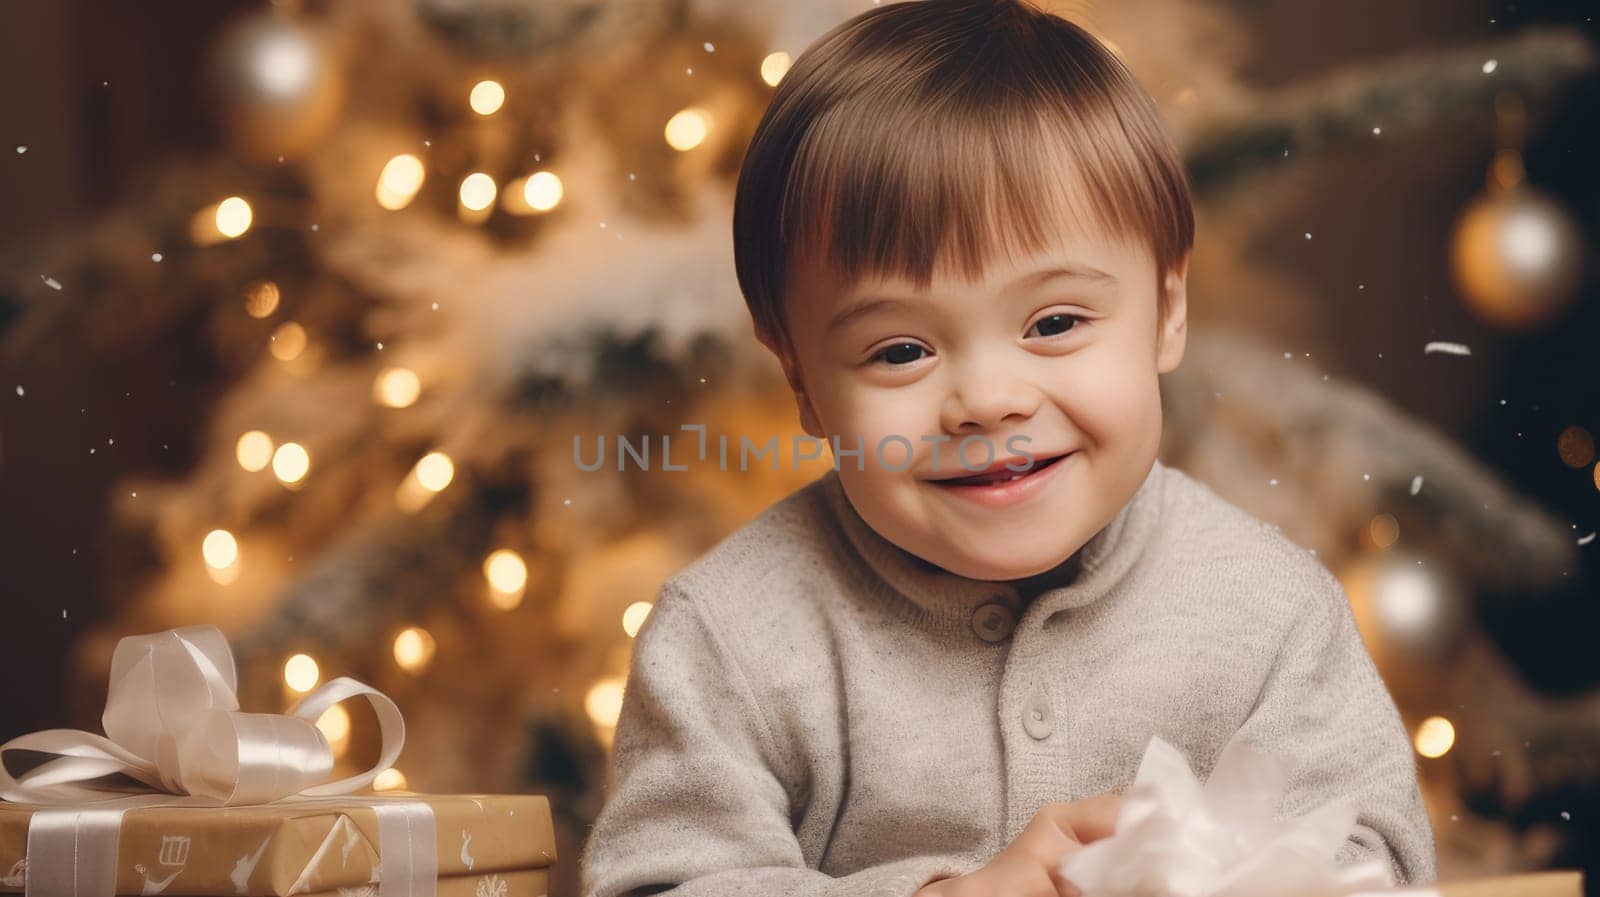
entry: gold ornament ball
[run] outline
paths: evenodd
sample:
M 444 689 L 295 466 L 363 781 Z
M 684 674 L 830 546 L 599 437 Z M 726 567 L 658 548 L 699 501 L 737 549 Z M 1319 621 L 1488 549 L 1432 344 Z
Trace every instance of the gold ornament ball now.
M 1540 326 L 1559 314 L 1575 296 L 1581 278 L 1583 242 L 1580 227 L 1561 204 L 1544 192 L 1522 184 L 1512 188 L 1494 190 L 1475 199 L 1458 218 L 1452 239 L 1452 269 L 1456 282 L 1470 309 L 1487 323 L 1507 329 L 1524 330 Z
M 277 156 L 296 157 L 308 150 L 331 130 L 344 104 L 346 85 L 342 56 L 333 37 L 321 27 L 280 11 L 244 15 L 229 26 L 213 50 L 210 67 L 213 93 L 223 128 L 234 148 L 248 158 L 271 163 Z
M 1457 661 L 1474 625 L 1471 604 L 1462 582 L 1434 559 L 1403 547 L 1372 552 L 1359 559 L 1341 576 L 1364 643 L 1394 695 L 1403 706 L 1430 701 L 1441 679 L 1441 672 Z

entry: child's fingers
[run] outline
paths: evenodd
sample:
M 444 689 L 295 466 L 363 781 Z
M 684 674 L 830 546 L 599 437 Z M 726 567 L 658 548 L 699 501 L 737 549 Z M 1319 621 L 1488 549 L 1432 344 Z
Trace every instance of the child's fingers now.
M 1040 812 L 1045 814 L 1066 834 L 1081 843 L 1086 844 L 1109 836 L 1114 833 L 1121 802 L 1120 795 L 1109 793 L 1067 803 L 1053 803 L 1041 808 Z
M 1056 889 L 1058 897 L 1082 897 L 1082 890 L 1068 879 L 1061 876 L 1052 868 L 1050 872 L 1050 879 Z

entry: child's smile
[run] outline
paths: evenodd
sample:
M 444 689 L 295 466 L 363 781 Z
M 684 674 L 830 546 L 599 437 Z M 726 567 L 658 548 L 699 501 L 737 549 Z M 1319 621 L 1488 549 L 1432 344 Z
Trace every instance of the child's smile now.
M 1074 453 L 1046 457 L 1016 458 L 999 461 L 991 468 L 981 473 L 969 475 L 954 475 L 929 479 L 929 483 L 958 498 L 990 507 L 1007 507 L 1030 499 L 1055 480 L 1053 473 L 1058 470 L 1058 462 L 1069 459 Z

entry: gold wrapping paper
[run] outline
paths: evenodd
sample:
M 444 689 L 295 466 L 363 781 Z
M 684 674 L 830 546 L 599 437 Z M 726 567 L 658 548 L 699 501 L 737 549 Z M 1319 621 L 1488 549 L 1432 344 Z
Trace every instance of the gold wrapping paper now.
M 1540 872 L 1518 874 L 1438 883 L 1436 887 L 1441 897 L 1583 897 L 1582 872 L 1577 870 L 1553 870 Z
M 436 897 L 548 897 L 549 872 L 546 867 L 476 875 L 457 876 L 437 879 Z M 375 882 L 361 885 L 308 894 L 303 897 L 377 897 L 379 887 Z
M 131 895 L 191 895 L 195 897 L 283 897 L 358 888 L 374 881 L 379 867 L 379 836 L 375 811 L 369 806 L 295 803 L 225 807 L 146 807 L 130 810 L 122 820 L 117 861 L 116 893 Z M 427 803 L 434 811 L 440 889 L 450 878 L 543 868 L 557 860 L 549 798 L 542 795 L 429 795 L 389 790 L 383 796 L 413 798 Z M 22 891 L 29 819 L 38 805 L 0 802 L 0 892 Z

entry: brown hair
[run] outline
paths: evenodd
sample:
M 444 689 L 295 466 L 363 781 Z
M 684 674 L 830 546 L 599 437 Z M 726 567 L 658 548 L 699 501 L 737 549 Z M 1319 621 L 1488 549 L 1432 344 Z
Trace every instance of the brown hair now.
M 789 347 L 783 302 L 789 267 L 799 259 L 820 259 L 853 283 L 865 275 L 898 276 L 926 289 L 953 229 L 956 271 L 971 281 L 981 274 L 997 236 L 1002 244 L 1037 252 L 1051 236 L 1045 208 L 1080 219 L 1087 215 L 1123 239 L 1148 241 L 1156 266 L 1160 316 L 1168 311 L 1164 277 L 1192 248 L 1194 227 L 1189 181 L 1152 99 L 1116 56 L 1083 28 L 1020 0 L 914 0 L 877 6 L 836 26 L 803 52 L 780 82 L 748 146 L 738 180 L 733 217 L 735 268 L 758 336 Z

